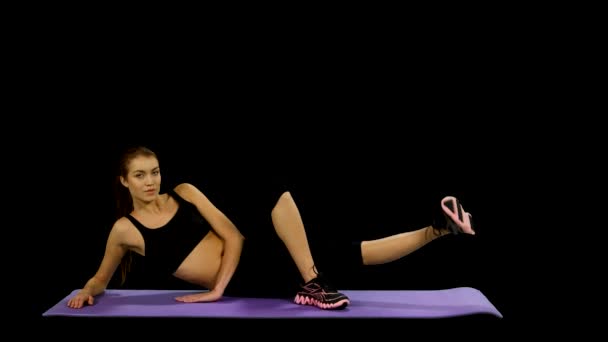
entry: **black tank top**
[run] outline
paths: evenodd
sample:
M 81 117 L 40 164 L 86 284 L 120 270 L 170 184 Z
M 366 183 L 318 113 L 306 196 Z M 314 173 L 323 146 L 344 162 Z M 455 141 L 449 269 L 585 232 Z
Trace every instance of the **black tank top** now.
M 146 227 L 129 214 L 127 217 L 142 234 L 145 244 L 145 250 L 146 264 L 150 265 L 162 273 L 168 272 L 169 274 L 173 274 L 198 243 L 207 235 L 211 228 L 209 224 L 199 212 L 196 207 L 179 196 L 174 190 L 170 190 L 168 194 L 177 201 L 178 205 L 177 211 L 173 218 L 165 225 L 161 227 L 153 229 Z

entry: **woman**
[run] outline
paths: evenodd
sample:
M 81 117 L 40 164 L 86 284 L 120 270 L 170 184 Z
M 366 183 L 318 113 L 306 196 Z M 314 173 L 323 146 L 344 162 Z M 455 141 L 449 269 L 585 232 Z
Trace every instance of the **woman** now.
M 92 305 L 96 296 L 105 290 L 118 266 L 122 266 L 123 281 L 128 269 L 129 259 L 127 253 L 134 252 L 146 257 L 146 265 L 151 265 L 157 272 L 164 273 L 209 290 L 174 298 L 181 302 L 203 302 L 218 301 L 223 295 L 276 297 L 293 296 L 290 285 L 299 283 L 297 279 L 290 279 L 288 270 L 272 268 L 281 264 L 271 249 L 262 249 L 255 237 L 245 237 L 230 219 L 211 202 L 201 190 L 189 183 L 181 183 L 166 193 L 160 193 L 161 177 L 159 161 L 155 153 L 146 147 L 136 147 L 127 150 L 120 160 L 118 182 L 121 192 L 117 199 L 121 211 L 109 234 L 103 259 L 96 273 L 75 296 L 69 299 L 67 306 L 77 309 L 87 304 Z M 280 195 L 270 214 L 274 229 L 296 266 L 302 285 L 296 290 L 294 302 L 298 304 L 313 305 L 323 309 L 340 309 L 350 304 L 348 297 L 331 287 L 316 269 L 300 213 L 292 195 L 287 191 Z M 337 260 L 356 266 L 382 264 L 402 258 L 440 236 L 452 233 L 474 234 L 470 217 L 454 197 L 446 197 L 441 202 L 441 214 L 432 225 L 418 230 L 369 241 L 363 241 L 336 246 Z M 264 282 L 269 273 L 284 274 L 283 281 Z

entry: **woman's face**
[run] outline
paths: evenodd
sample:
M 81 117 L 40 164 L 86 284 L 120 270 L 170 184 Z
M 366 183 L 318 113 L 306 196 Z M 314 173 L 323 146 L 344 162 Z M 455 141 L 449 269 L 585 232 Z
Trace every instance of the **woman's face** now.
M 158 194 L 160 189 L 161 179 L 159 164 L 158 160 L 154 157 L 142 156 L 138 156 L 129 163 L 128 173 L 126 179 L 121 176 L 121 181 L 124 186 L 128 188 L 133 199 L 138 199 L 142 201 L 147 202 L 154 200 Z

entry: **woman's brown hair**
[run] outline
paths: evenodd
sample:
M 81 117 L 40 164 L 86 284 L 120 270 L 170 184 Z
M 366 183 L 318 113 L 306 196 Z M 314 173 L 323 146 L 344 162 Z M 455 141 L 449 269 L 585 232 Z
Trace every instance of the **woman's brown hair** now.
M 118 219 L 128 215 L 133 211 L 133 200 L 127 188 L 122 185 L 120 177 L 127 178 L 129 171 L 129 166 L 132 160 L 140 156 L 157 158 L 156 153 L 146 147 L 140 146 L 127 148 L 120 157 L 118 164 L 118 174 L 116 175 L 114 187 L 116 206 L 116 219 Z M 130 271 L 133 259 L 132 251 L 128 251 L 121 261 L 120 267 L 121 271 L 121 280 L 120 284 L 124 285 L 127 275 Z

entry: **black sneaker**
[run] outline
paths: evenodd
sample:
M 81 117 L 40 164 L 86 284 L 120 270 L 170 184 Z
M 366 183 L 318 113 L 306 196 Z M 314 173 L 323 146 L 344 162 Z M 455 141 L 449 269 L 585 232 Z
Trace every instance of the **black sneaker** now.
M 296 304 L 305 305 L 312 305 L 322 309 L 332 310 L 337 309 L 342 309 L 350 304 L 349 298 L 332 287 L 319 275 L 318 277 L 311 280 L 302 286 L 296 295 L 294 301 Z

